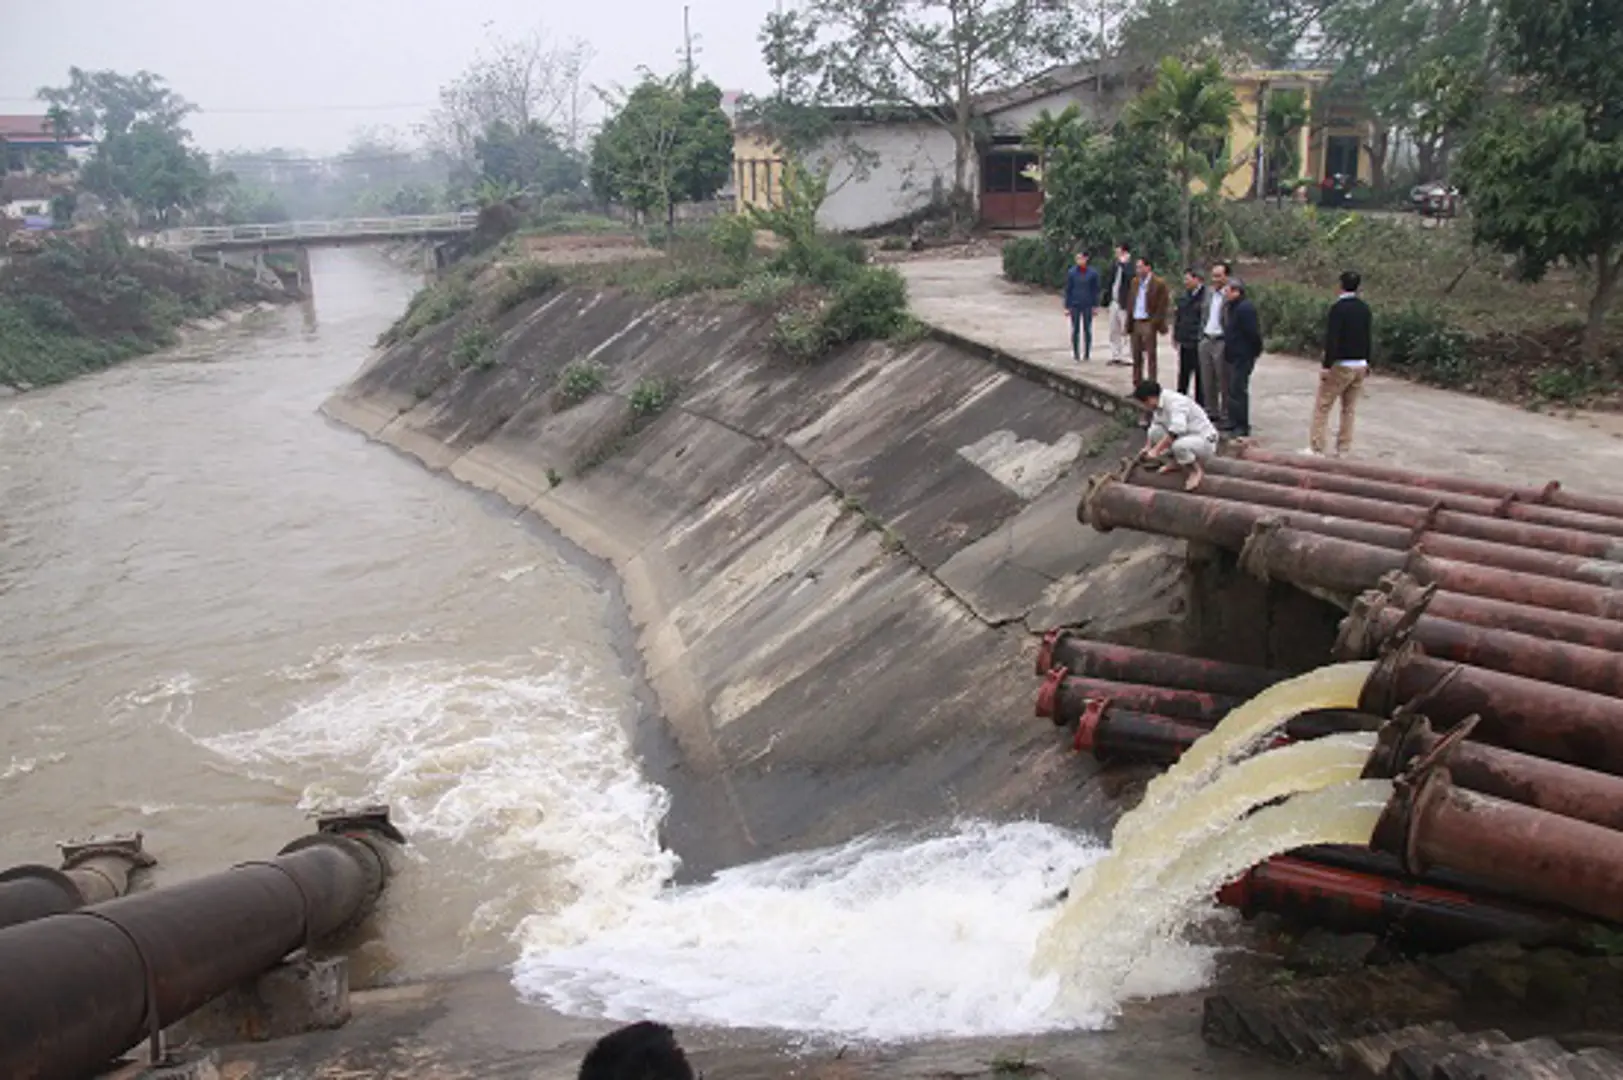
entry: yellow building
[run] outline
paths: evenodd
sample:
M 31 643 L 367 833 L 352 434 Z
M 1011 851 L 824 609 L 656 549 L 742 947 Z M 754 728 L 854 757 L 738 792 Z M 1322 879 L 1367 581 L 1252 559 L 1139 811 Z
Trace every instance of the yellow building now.
M 1367 144 L 1368 122 L 1355 109 L 1330 100 L 1324 90 L 1332 73 L 1320 70 L 1250 70 L 1236 73 L 1231 80 L 1239 106 L 1232 119 L 1227 154 L 1233 168 L 1222 184 L 1225 197 L 1240 199 L 1268 193 L 1284 180 L 1306 180 L 1316 187 L 1338 174 L 1353 176 L 1366 185 L 1371 178 L 1371 160 Z M 1309 121 L 1296 131 L 1294 176 L 1280 176 L 1276 162 L 1269 162 L 1262 148 L 1260 133 L 1269 98 L 1277 94 L 1301 94 Z M 1259 191 L 1256 181 L 1259 161 L 1269 180 Z
M 784 159 L 777 147 L 763 136 L 759 130 L 735 124 L 733 134 L 733 178 L 735 211 L 742 213 L 748 207 L 768 209 L 776 205 L 781 189 Z

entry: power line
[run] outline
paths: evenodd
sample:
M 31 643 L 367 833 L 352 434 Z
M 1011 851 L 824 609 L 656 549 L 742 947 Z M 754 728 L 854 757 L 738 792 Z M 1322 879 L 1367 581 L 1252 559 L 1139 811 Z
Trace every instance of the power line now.
M 436 107 L 439 102 L 402 102 L 373 104 L 257 107 L 198 107 L 194 112 L 201 115 L 288 115 L 310 113 L 393 111 Z M 15 104 L 28 104 L 42 108 L 46 105 L 35 97 L 0 97 L 0 103 Z

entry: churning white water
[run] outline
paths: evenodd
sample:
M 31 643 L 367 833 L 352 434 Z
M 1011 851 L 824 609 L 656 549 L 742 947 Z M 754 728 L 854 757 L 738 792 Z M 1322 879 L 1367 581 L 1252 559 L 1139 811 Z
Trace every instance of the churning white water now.
M 546 919 L 531 920 L 524 929 L 525 950 L 515 978 L 524 994 L 568 1013 L 622 1018 L 650 1016 L 674 1023 L 774 1028 L 847 1038 L 893 1041 L 938 1036 L 1005 1035 L 1073 1027 L 1100 1028 L 1110 1023 L 1110 1009 L 1079 1017 L 1054 1011 L 1057 980 L 1034 976 L 1030 960 L 1039 932 L 1053 914 L 1055 896 L 1076 871 L 1102 855 L 1102 848 L 1063 830 L 1036 823 L 965 823 L 934 836 L 871 836 L 834 849 L 790 855 L 721 872 L 711 882 L 646 897 L 626 921 L 576 944 L 562 944 Z M 1208 979 L 1213 953 L 1204 948 L 1167 940 L 1141 959 L 1123 987 L 1123 996 L 1153 996 L 1196 989 Z

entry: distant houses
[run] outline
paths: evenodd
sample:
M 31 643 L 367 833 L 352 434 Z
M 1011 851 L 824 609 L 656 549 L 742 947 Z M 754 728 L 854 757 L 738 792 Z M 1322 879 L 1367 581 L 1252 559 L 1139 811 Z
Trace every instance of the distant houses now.
M 34 165 L 39 157 L 48 152 L 65 154 L 71 159 L 83 159 L 95 146 L 94 140 L 84 136 L 56 133 L 45 115 L 0 115 L 0 173 L 27 173 L 36 171 Z
M 1224 153 L 1231 167 L 1222 186 L 1225 197 L 1239 199 L 1273 192 L 1289 181 L 1318 187 L 1340 173 L 1369 181 L 1368 123 L 1354 103 L 1332 102 L 1328 92 L 1329 72 L 1315 69 L 1279 70 L 1239 69 L 1230 75 L 1239 104 Z M 811 164 L 833 163 L 832 191 L 821 212 L 821 225 L 835 231 L 863 232 L 898 226 L 940 204 L 953 187 L 954 143 L 944 118 L 925 110 L 842 108 L 829 112 L 837 134 L 811 155 Z M 981 225 L 993 229 L 1034 229 L 1041 225 L 1043 193 L 1030 171 L 1038 156 L 1023 144 L 1028 127 L 1044 110 L 1054 116 L 1074 105 L 1085 118 L 1104 124 L 1115 123 L 1127 103 L 1150 82 L 1151 71 L 1108 62 L 1059 66 L 1016 87 L 982 96 L 975 110 L 986 132 L 969 179 L 976 193 Z M 772 206 L 781 198 L 784 157 L 762 130 L 739 118 L 734 127 L 732 190 L 736 209 Z M 1293 151 L 1285 162 L 1270 161 L 1259 134 L 1268 101 L 1287 92 L 1306 105 L 1312 120 L 1291 134 Z

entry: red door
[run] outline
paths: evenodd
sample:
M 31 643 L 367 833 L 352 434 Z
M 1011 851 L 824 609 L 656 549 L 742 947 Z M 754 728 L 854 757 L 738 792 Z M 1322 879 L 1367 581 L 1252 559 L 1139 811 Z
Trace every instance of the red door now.
M 982 163 L 981 221 L 986 227 L 1004 229 L 1035 229 L 1041 226 L 1043 197 L 1039 184 L 1024 172 L 1038 164 L 1038 155 L 1024 150 L 994 149 L 985 154 Z

